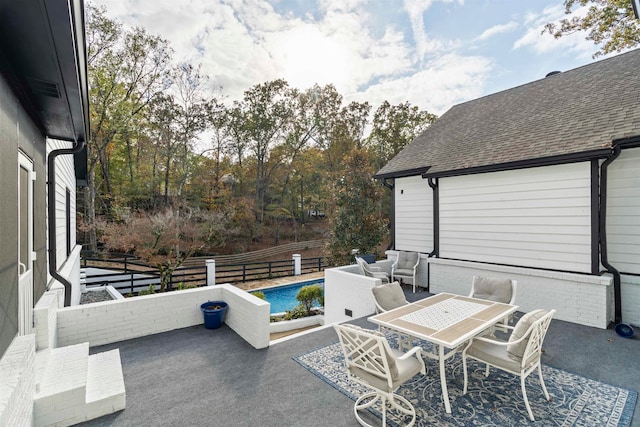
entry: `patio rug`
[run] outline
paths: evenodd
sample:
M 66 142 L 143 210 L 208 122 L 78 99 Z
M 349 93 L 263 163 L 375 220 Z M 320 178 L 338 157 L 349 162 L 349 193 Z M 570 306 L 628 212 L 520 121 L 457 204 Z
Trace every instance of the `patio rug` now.
M 632 418 L 638 392 L 620 388 L 586 378 L 547 366 L 543 366 L 543 376 L 552 402 L 545 401 L 536 371 L 527 378 L 527 392 L 536 423 L 529 420 L 522 396 L 519 377 L 492 368 L 489 377 L 484 377 L 484 365 L 469 359 L 469 387 L 467 395 L 463 395 L 463 375 L 461 358 L 459 353 L 447 361 L 447 384 L 453 414 L 447 414 L 443 405 L 437 360 L 425 359 L 427 370 L 425 377 L 419 374 L 399 388 L 397 392 L 412 402 L 416 409 L 416 426 L 511 426 L 532 425 L 557 426 L 629 426 Z M 340 343 L 335 343 L 293 358 L 298 363 L 353 400 L 371 389 L 348 379 Z M 388 425 L 403 425 L 406 421 L 388 413 Z M 432 344 L 423 342 L 422 346 L 427 348 Z M 378 417 L 379 411 L 371 410 Z

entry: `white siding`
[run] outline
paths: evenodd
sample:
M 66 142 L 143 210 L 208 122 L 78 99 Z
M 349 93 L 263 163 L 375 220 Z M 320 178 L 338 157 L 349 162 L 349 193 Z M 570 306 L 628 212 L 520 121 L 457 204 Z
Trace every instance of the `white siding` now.
M 395 180 L 395 249 L 400 250 L 428 253 L 433 250 L 433 192 L 427 181 L 420 176 L 400 178 Z
M 589 273 L 591 269 L 590 163 L 581 163 L 445 178 L 439 180 L 440 208 L 440 257 L 530 267 Z
M 76 240 L 76 192 L 75 173 L 73 155 L 61 155 L 56 158 L 56 240 L 57 247 L 56 258 L 57 264 L 56 268 L 58 271 L 65 262 L 67 258 L 66 227 L 66 190 L 69 189 L 71 198 L 71 248 L 69 248 L 69 252 L 73 251 Z M 47 142 L 47 149 L 48 153 L 56 149 L 67 148 L 71 148 L 73 144 L 71 142 L 48 139 Z
M 620 156 L 609 166 L 608 173 L 607 198 L 607 244 L 609 262 L 618 270 L 625 273 L 640 274 L 640 148 L 622 150 Z

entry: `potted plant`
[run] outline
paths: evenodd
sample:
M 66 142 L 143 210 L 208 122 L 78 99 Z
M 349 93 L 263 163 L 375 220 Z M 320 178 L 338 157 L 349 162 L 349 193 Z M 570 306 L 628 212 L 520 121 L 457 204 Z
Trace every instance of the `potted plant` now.
M 228 303 L 221 301 L 208 301 L 208 302 L 201 304 L 201 310 L 203 314 L 205 328 L 210 329 L 217 329 L 223 324 L 226 313 L 228 308 Z

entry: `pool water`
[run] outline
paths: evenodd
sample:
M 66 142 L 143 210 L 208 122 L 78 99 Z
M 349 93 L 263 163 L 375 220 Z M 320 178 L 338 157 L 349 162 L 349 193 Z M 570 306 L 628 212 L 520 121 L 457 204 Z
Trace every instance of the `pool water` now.
M 299 304 L 296 298 L 296 296 L 302 287 L 310 285 L 320 285 L 323 289 L 324 285 L 324 279 L 318 279 L 316 280 L 302 282 L 265 289 L 260 289 L 259 291 L 264 293 L 267 301 L 271 304 L 270 311 L 271 314 L 280 313 L 290 310 Z

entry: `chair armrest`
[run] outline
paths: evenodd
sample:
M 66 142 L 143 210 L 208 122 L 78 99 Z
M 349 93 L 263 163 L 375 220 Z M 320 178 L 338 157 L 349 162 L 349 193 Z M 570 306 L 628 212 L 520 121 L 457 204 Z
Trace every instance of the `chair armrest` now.
M 372 272 L 381 272 L 383 271 L 381 267 L 374 266 L 368 265 L 367 268 Z
M 411 357 L 412 357 L 415 353 L 416 357 L 420 357 L 422 351 L 422 347 L 416 346 L 411 349 L 403 354 L 402 356 L 398 357 L 397 356 L 397 360 L 405 360 Z
M 470 345 L 473 340 L 481 341 L 490 343 L 494 345 L 505 346 L 512 344 L 517 344 L 523 341 L 524 340 L 529 338 L 529 334 L 526 334 L 517 340 L 511 341 L 505 341 L 497 340 L 485 337 L 480 337 L 482 336 L 475 337 L 470 340 Z M 515 328 L 509 326 L 506 328 L 513 329 Z

